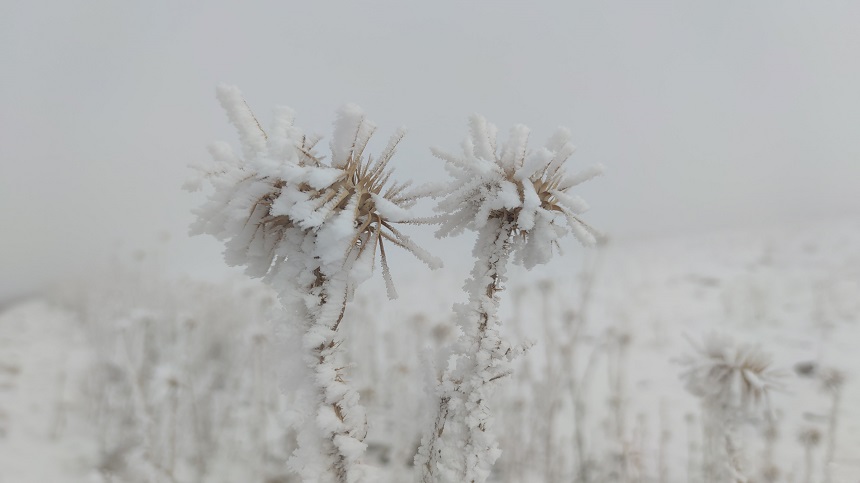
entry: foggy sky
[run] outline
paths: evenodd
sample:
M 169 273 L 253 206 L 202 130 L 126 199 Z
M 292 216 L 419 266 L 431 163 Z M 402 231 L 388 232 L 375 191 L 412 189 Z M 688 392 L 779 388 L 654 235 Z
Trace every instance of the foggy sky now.
M 505 133 L 514 122 L 532 127 L 532 140 L 544 141 L 558 124 L 570 127 L 577 150 L 570 166 L 604 163 L 608 172 L 577 192 L 593 206 L 586 219 L 620 240 L 774 222 L 803 224 L 819 218 L 857 215 L 860 174 L 860 2 L 759 1 L 673 2 L 199 2 L 1 2 L 0 16 L 0 297 L 27 292 L 54 278 L 85 271 L 117 251 L 154 246 L 162 233 L 170 236 L 167 259 L 172 270 L 206 278 L 223 272 L 217 241 L 187 238 L 187 227 L 200 197 L 180 190 L 191 162 L 208 160 L 206 145 L 217 139 L 239 144 L 213 94 L 220 81 L 238 85 L 262 122 L 278 103 L 295 108 L 299 127 L 328 136 L 337 106 L 356 101 L 379 126 L 377 144 L 401 124 L 410 128 L 394 161 L 398 177 L 426 181 L 444 176 L 440 161 L 430 155 L 429 146 L 458 150 L 471 112 L 482 113 Z M 467 241 L 427 242 L 447 260 L 449 250 L 469 254 Z M 428 229 L 417 238 L 431 240 Z

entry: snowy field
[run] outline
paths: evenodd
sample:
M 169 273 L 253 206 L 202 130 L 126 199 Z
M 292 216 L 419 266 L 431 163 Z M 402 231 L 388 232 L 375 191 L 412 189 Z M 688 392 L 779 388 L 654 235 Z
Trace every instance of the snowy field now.
M 517 364 L 514 376 L 502 385 L 493 404 L 502 414 L 495 422 L 503 452 L 495 466 L 494 481 L 571 481 L 586 466 L 590 481 L 701 482 L 702 426 L 698 400 L 684 389 L 677 359 L 693 350 L 689 340 L 700 341 L 713 331 L 733 336 L 737 342 L 757 344 L 773 357 L 772 368 L 782 371 L 779 389 L 770 396 L 774 430 L 766 431 L 765 417 L 741 422 L 737 440 L 749 481 L 860 482 L 860 355 L 860 221 L 842 221 L 614 243 L 554 278 L 526 278 L 513 269 L 502 315 L 514 340 L 533 339 L 537 344 Z M 263 286 L 242 279 L 218 284 L 168 278 L 145 260 L 126 264 L 97 281 L 62 287 L 6 307 L 0 315 L 0 483 L 165 481 L 170 482 L 290 482 L 283 463 L 295 447 L 291 362 L 296 345 L 279 330 L 277 299 Z M 412 481 L 410 462 L 430 414 L 425 388 L 432 376 L 431 361 L 442 362 L 444 348 L 455 336 L 450 305 L 463 300 L 459 281 L 429 276 L 399 282 L 401 299 L 389 305 L 381 288 L 360 290 L 346 318 L 352 380 L 369 412 L 368 460 L 378 471 L 374 481 Z M 820 380 L 835 369 L 845 376 L 833 421 L 833 393 Z M 836 427 L 834 453 L 828 456 L 829 427 Z M 796 368 L 807 369 L 811 377 L 801 377 Z

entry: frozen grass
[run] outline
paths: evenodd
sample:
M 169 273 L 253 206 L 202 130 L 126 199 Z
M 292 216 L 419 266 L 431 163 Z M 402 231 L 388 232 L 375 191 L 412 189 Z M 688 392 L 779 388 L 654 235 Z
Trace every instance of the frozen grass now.
M 694 351 L 686 337 L 698 342 L 714 330 L 732 336 L 737 343 L 757 344 L 774 357 L 770 367 L 786 373 L 770 396 L 772 418 L 746 417 L 734 427 L 734 441 L 747 481 L 840 482 L 860 479 L 860 391 L 856 376 L 860 321 L 860 226 L 854 220 L 823 224 L 800 231 L 789 228 L 610 245 L 598 259 L 587 259 L 582 277 L 529 278 L 517 269 L 511 270 L 510 300 L 499 311 L 513 341 L 535 340 L 535 348 L 514 364 L 514 379 L 494 394 L 501 450 L 490 481 L 701 482 L 707 447 L 700 401 L 685 390 L 679 358 Z M 50 299 L 19 303 L 0 316 L 0 483 L 165 481 L 170 482 L 298 482 L 284 470 L 295 445 L 292 394 L 296 375 L 283 371 L 296 349 L 270 325 L 282 315 L 272 292 L 247 280 L 221 284 L 168 280 L 146 265 L 99 277 L 99 283 L 83 285 Z M 433 413 L 426 390 L 434 378 L 431 361 L 442 368 L 446 350 L 458 335 L 449 306 L 463 297 L 454 281 L 430 277 L 400 283 L 401 300 L 387 303 L 384 286 L 359 289 L 350 310 L 348 359 L 354 363 L 350 378 L 368 412 L 367 462 L 378 469 L 372 481 L 400 482 L 413 480 L 412 456 Z

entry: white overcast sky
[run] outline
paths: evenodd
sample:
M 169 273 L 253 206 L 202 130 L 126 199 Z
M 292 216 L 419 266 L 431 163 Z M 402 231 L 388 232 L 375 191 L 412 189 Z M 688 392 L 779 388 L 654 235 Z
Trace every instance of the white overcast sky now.
M 327 135 L 336 108 L 347 100 L 359 103 L 379 126 L 380 141 L 401 124 L 411 129 L 396 158 L 399 177 L 426 180 L 442 176 L 441 162 L 429 154 L 428 146 L 458 149 L 469 113 L 481 112 L 506 132 L 512 123 L 529 124 L 536 139 L 545 139 L 558 124 L 570 127 L 579 148 L 572 165 L 602 162 L 609 170 L 579 193 L 594 207 L 587 219 L 618 239 L 779 222 L 803 223 L 822 218 L 857 215 L 860 198 L 860 1 L 572 2 L 357 2 L 2 1 L 0 6 L 0 297 L 28 291 L 51 279 L 83 271 L 121 249 L 153 246 L 161 233 L 170 233 L 169 262 L 176 270 L 209 277 L 221 266 L 217 242 L 186 237 L 191 209 L 200 199 L 180 190 L 191 162 L 207 159 L 206 145 L 214 140 L 237 141 L 213 95 L 219 81 L 238 85 L 262 121 L 278 103 L 297 110 L 299 126 Z M 443 252 L 461 247 L 454 242 L 435 246 Z

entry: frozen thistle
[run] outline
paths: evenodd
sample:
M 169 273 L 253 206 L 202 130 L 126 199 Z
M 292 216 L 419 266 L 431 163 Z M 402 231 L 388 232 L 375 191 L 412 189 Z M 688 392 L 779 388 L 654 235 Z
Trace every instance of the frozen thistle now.
M 464 331 L 436 389 L 439 403 L 432 429 L 425 434 L 415 459 L 421 481 L 426 483 L 443 481 L 480 483 L 486 481 L 501 451 L 492 429 L 493 415 L 490 405 L 494 386 L 511 374 L 510 362 L 528 348 L 513 345 L 501 337 L 501 323 L 498 318 L 499 294 L 505 289 L 507 263 L 511 258 L 528 269 L 549 261 L 560 238 L 571 232 L 585 245 L 594 244 L 598 234 L 578 217 L 588 209 L 586 202 L 568 192 L 571 188 L 601 173 L 603 168 L 597 166 L 569 176 L 562 168 L 575 149 L 569 142 L 570 132 L 560 128 L 544 146 L 536 151 L 528 151 L 529 129 L 521 125 L 513 127 L 507 145 L 497 146 L 497 128 L 476 114 L 471 119 L 469 136 L 463 145 L 463 154 L 458 156 L 433 149 L 434 155 L 446 161 L 446 169 L 453 180 L 435 190 L 447 194 L 437 205 L 438 237 L 456 235 L 467 229 L 477 231 L 478 237 L 474 250 L 475 264 L 465 288 L 469 296 L 469 303 L 456 307 L 459 323 Z
M 604 168 L 598 164 L 572 174 L 567 173 L 563 167 L 576 149 L 570 142 L 571 133 L 565 128 L 559 128 L 544 145 L 536 150 L 529 150 L 528 143 L 530 132 L 526 126 L 517 125 L 512 128 L 507 144 L 498 146 L 497 128 L 480 115 L 473 115 L 470 121 L 470 136 L 464 141 L 462 155 L 450 154 L 437 149 L 433 150 L 434 155 L 444 160 L 446 169 L 453 179 L 444 189 L 449 193 L 439 204 L 440 220 L 439 236 L 457 235 L 467 229 L 481 230 L 491 219 L 498 219 L 511 224 L 515 235 L 511 241 L 511 250 L 515 260 L 529 268 L 550 261 L 553 246 L 558 247 L 558 239 L 571 232 L 583 245 L 592 246 L 600 235 L 579 217 L 589 208 L 585 201 L 570 192 L 572 188 L 602 173 Z
M 389 297 L 396 297 L 384 247 L 388 243 L 407 249 L 433 269 L 442 265 L 393 226 L 397 223 L 422 223 L 411 211 L 420 195 L 408 192 L 409 185 L 391 182 L 390 162 L 405 131 L 399 129 L 376 160 L 364 152 L 376 128 L 355 104 L 340 109 L 330 145 L 331 156 L 328 162 L 314 152 L 319 139 L 307 136 L 293 125 L 293 112 L 285 108 L 276 109 L 273 126 L 266 133 L 236 87 L 219 85 L 217 95 L 241 139 L 243 160 L 224 142 L 210 147 L 216 166 L 204 172 L 214 189 L 207 202 L 197 213 L 199 217 L 192 231 L 212 234 L 226 243 L 225 258 L 230 265 L 245 265 L 248 275 L 268 278 L 292 313 L 291 320 L 301 334 L 311 393 L 298 437 L 299 446 L 288 465 L 306 481 L 353 483 L 364 479 L 367 469 L 362 463 L 367 427 L 365 412 L 346 374 L 349 365 L 339 330 L 355 287 L 371 275 L 378 251 Z

